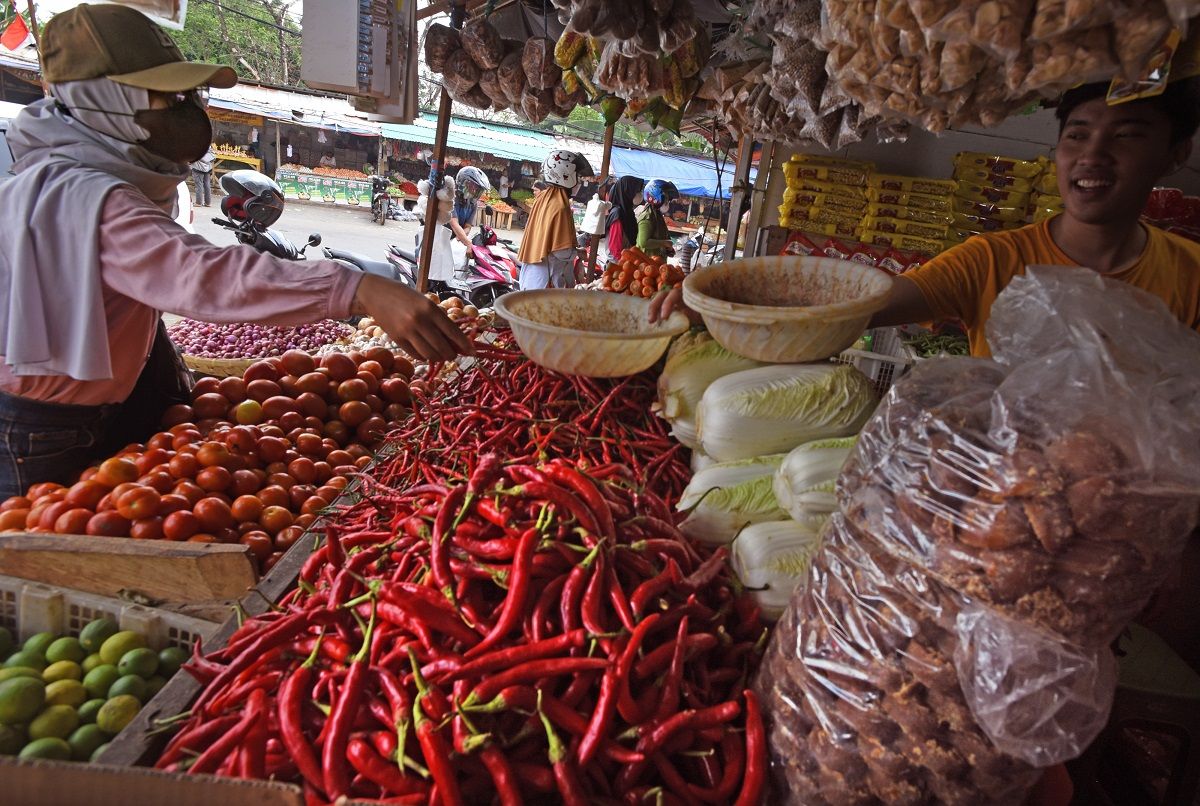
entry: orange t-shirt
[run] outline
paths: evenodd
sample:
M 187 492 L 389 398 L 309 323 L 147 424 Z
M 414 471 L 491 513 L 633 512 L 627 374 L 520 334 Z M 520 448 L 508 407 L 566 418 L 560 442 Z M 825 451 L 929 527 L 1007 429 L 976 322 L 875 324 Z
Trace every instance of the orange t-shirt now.
M 1024 275 L 1027 265 L 1078 265 L 1053 242 L 1047 221 L 1013 230 L 976 236 L 932 259 L 922 266 L 903 275 L 916 283 L 937 319 L 959 319 L 967 326 L 972 356 L 991 356 L 985 334 L 985 327 L 994 300 L 1015 276 Z M 1147 225 L 1148 241 L 1141 256 L 1131 267 L 1107 276 L 1130 284 L 1161 298 L 1180 322 L 1200 331 L 1200 244 Z

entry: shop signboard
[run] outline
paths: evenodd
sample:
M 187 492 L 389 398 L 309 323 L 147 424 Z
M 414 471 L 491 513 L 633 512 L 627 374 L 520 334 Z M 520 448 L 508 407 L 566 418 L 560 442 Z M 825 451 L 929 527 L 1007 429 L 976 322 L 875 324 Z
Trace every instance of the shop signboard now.
M 348 181 L 344 179 L 330 179 L 332 188 L 333 202 L 340 205 L 348 204 Z
M 307 198 L 307 194 L 301 180 L 300 175 L 292 171 L 280 170 L 276 172 L 275 180 L 280 186 L 285 198 L 290 199 L 298 199 Z
M 321 200 L 328 203 L 335 203 L 335 180 L 328 177 L 319 177 L 318 179 L 320 196 Z
M 351 204 L 356 204 L 362 206 L 370 206 L 371 202 L 371 186 L 369 182 L 352 180 L 348 182 L 350 189 L 350 196 L 349 200 Z

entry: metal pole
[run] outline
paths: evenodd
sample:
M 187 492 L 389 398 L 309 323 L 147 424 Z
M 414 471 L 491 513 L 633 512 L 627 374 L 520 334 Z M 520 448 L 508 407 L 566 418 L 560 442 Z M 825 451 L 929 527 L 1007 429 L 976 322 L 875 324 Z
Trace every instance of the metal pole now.
M 614 123 L 606 126 L 604 135 L 601 167 L 598 175 L 598 182 L 602 182 L 608 176 L 614 133 Z M 602 236 L 591 236 L 586 265 L 590 272 L 597 273 L 596 261 L 599 243 Z
M 426 293 L 428 286 L 428 275 L 432 254 L 433 242 L 438 225 L 437 221 L 439 204 L 437 193 L 442 185 L 447 138 L 453 102 L 444 86 L 441 92 L 431 169 L 429 196 L 427 201 L 426 216 L 417 269 L 417 290 L 422 293 Z M 462 29 L 465 16 L 465 5 L 455 0 L 451 0 L 449 9 L 451 18 L 450 25 L 451 29 Z
M 758 174 L 753 185 L 751 207 L 747 224 L 747 229 L 744 241 L 744 255 L 757 256 L 758 252 L 757 247 L 760 233 L 763 229 L 764 208 L 770 173 L 774 166 L 774 162 L 778 144 L 774 141 L 763 144 L 762 156 L 760 160 Z
M 733 185 L 733 192 L 731 196 L 728 222 L 726 228 L 726 241 L 724 253 L 724 261 L 733 261 L 736 251 L 740 220 L 741 207 L 747 194 L 747 185 L 754 144 L 753 138 L 747 135 L 743 135 L 739 143 L 738 159 L 736 164 Z
M 275 147 L 276 165 L 275 163 L 276 173 L 278 173 L 280 166 L 283 164 L 281 158 L 281 122 L 276 118 L 276 136 Z

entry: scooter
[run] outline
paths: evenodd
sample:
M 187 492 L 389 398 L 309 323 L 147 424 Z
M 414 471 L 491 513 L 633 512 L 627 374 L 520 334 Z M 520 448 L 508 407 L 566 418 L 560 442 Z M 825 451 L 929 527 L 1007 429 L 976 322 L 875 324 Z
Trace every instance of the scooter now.
M 499 296 L 514 290 L 519 269 L 510 241 L 499 239 L 494 230 L 483 224 L 472 238 L 472 247 L 469 253 L 456 241 L 450 242 L 457 268 L 449 281 L 429 281 L 428 288 L 441 299 L 456 296 L 477 307 L 492 307 Z M 397 244 L 389 244 L 387 259 L 392 268 L 400 274 L 405 282 L 414 286 L 417 273 L 419 240 L 413 250 Z
M 278 185 L 267 176 L 253 170 L 240 170 L 223 175 L 220 184 L 227 195 L 221 199 L 220 207 L 223 217 L 212 219 L 213 223 L 232 231 L 236 240 L 257 250 L 287 260 L 305 260 L 307 248 L 321 246 L 322 240 L 320 233 L 312 233 L 303 247 L 298 248 L 285 236 L 269 227 L 283 214 L 284 198 Z M 324 247 L 324 256 L 360 271 L 403 282 L 403 277 L 398 274 L 389 263 L 372 259 L 356 253 Z
M 383 225 L 387 219 L 394 216 L 395 201 L 388 192 L 388 188 L 391 184 L 391 180 L 386 177 L 373 174 L 370 178 L 372 185 L 372 216 L 374 222 Z

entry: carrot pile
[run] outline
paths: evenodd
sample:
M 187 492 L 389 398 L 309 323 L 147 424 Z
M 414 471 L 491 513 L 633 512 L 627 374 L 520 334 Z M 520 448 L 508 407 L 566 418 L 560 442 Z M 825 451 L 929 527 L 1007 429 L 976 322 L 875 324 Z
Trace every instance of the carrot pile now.
M 638 247 L 631 247 L 622 252 L 619 261 L 608 264 L 601 278 L 602 289 L 648 298 L 664 287 L 682 282 L 684 276 L 682 270 L 677 267 L 668 265 L 662 256 L 649 257 Z
M 724 550 L 703 556 L 674 528 L 672 506 L 687 478 L 685 459 L 647 412 L 655 391 L 652 377 L 603 383 L 546 372 L 509 350 L 504 337 L 471 366 L 432 391 L 409 429 L 392 437 L 393 452 L 362 482 L 363 499 L 338 514 L 278 609 L 247 621 L 220 651 L 195 656 L 188 669 L 207 685 L 157 765 L 162 768 L 301 782 L 311 802 L 328 802 L 342 796 L 402 803 L 757 803 L 763 791 L 766 757 L 761 713 L 748 684 L 766 639 L 754 601 L 739 594 L 727 570 Z

